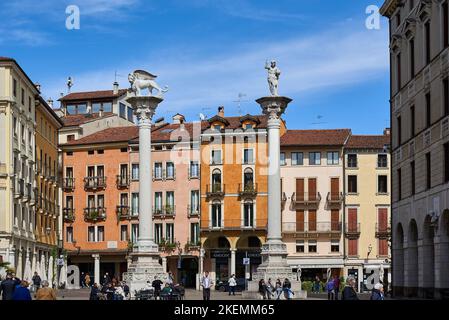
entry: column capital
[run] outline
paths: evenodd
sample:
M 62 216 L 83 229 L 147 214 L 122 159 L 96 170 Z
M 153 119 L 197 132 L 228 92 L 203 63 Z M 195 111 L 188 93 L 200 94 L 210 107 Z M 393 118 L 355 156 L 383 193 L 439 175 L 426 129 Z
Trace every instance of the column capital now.
M 92 254 L 92 256 L 95 260 L 99 260 L 100 258 L 100 254 Z
M 272 96 L 268 97 L 263 97 L 255 101 L 261 105 L 263 114 L 268 115 L 269 120 L 280 120 L 280 118 L 284 112 L 287 106 L 287 105 L 293 100 L 287 97 L 277 96 Z M 276 124 L 272 123 L 274 125 Z
M 131 96 L 126 99 L 127 102 L 131 104 L 134 110 L 134 114 L 136 115 L 138 122 L 138 126 L 146 126 L 151 125 L 151 122 L 154 115 L 157 107 L 159 103 L 163 101 L 163 99 L 158 97 L 148 96 Z

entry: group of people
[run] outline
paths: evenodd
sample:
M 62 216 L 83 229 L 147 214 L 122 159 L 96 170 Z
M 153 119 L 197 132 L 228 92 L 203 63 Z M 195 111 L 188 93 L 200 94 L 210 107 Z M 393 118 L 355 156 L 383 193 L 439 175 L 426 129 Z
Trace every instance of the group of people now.
M 346 280 L 345 285 L 341 293 L 341 300 L 359 300 L 356 288 L 357 285 L 355 277 L 349 276 Z M 326 283 L 326 289 L 328 296 L 328 300 L 339 300 L 340 286 L 340 278 L 336 275 Z M 384 289 L 382 283 L 376 283 L 371 293 L 370 300 L 385 300 Z M 314 292 L 319 292 L 319 288 L 316 283 L 320 283 L 318 276 L 314 282 Z
M 258 291 L 262 299 L 266 299 L 270 300 L 273 298 L 279 301 L 283 295 L 285 299 L 290 300 L 294 297 L 294 293 L 291 288 L 291 281 L 286 277 L 282 283 L 280 279 L 277 279 L 274 286 L 270 277 L 266 283 L 264 279 L 259 280 L 259 287 Z
M 56 300 L 56 293 L 54 289 L 49 286 L 49 282 L 41 279 L 37 272 L 34 273 L 31 285 L 28 281 L 19 279 L 14 273 L 10 272 L 6 274 L 6 278 L 1 282 L 0 287 L 0 292 L 3 301 L 4 300 L 29 301 L 33 299 L 31 293 L 33 292 L 36 300 Z
M 100 285 L 96 282 L 92 285 L 90 293 L 90 300 L 126 300 L 130 298 L 129 291 L 129 286 L 124 282 L 120 282 L 114 277 L 111 279 L 108 273 L 106 273 L 103 278 L 102 284 Z M 85 282 L 86 287 L 89 287 L 90 283 L 89 282 Z M 85 275 L 88 276 L 88 274 Z

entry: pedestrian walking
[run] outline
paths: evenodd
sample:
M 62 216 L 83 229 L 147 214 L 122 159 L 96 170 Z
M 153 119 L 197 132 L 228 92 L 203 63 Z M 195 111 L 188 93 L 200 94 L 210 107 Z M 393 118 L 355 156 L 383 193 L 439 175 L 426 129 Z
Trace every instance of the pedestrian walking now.
M 16 287 L 13 295 L 12 300 L 19 301 L 28 301 L 32 300 L 30 292 L 28 288 L 29 287 L 29 283 L 26 281 L 22 281 L 19 286 Z
M 334 281 L 334 298 L 335 300 L 339 300 L 338 297 L 339 299 L 340 283 L 340 279 L 338 275 L 335 275 L 334 278 L 333 283 Z
M 316 294 L 320 293 L 321 289 L 321 282 L 319 276 L 316 276 L 313 284 L 313 291 L 311 292 L 316 293 L 318 293 Z
M 272 283 L 271 278 L 269 278 L 267 283 L 266 286 L 266 295 L 268 300 L 272 300 L 270 299 L 272 298 L 274 289 Z
M 278 280 L 277 278 L 275 286 L 276 297 L 276 300 L 280 300 L 280 298 L 282 294 L 283 290 L 282 287 L 282 283 L 279 278 Z
M 152 283 L 152 288 L 154 288 L 154 292 L 155 298 L 159 299 L 160 297 L 161 290 L 162 286 L 162 281 L 157 278 L 159 277 L 155 276 L 154 275 L 154 279 Z
M 56 300 L 56 293 L 54 289 L 49 287 L 49 285 L 48 281 L 44 280 L 43 282 L 42 280 L 42 288 L 38 289 L 38 290 L 35 296 L 36 298 L 36 300 Z
M 41 286 L 41 282 L 42 282 L 41 278 L 36 271 L 34 274 L 32 278 L 33 288 L 33 292 L 35 292 L 36 293 Z
M 383 284 L 379 283 L 376 283 L 374 287 L 371 294 L 370 300 L 385 300 L 384 293 L 384 291 Z
M 94 283 L 91 289 L 90 294 L 89 300 L 99 300 L 99 296 L 100 290 L 99 291 L 98 284 L 96 283 Z
M 326 285 L 326 291 L 328 295 L 328 300 L 334 300 L 334 298 L 335 288 L 333 279 L 331 278 L 332 279 L 328 279 L 328 281 Z
M 229 295 L 231 295 L 231 292 L 235 297 L 235 291 L 237 284 L 237 282 L 234 274 L 232 275 L 231 276 L 228 281 L 229 291 Z
M 207 270 L 201 280 L 201 285 L 203 289 L 203 300 L 210 300 L 210 289 L 212 285 L 212 281 L 209 276 L 209 272 Z
M 264 279 L 260 279 L 258 286 L 258 291 L 261 296 L 261 297 L 264 301 L 266 298 L 266 287 Z
M 89 288 L 90 287 L 91 279 L 89 273 L 86 273 L 84 280 L 85 286 Z
M 172 273 L 173 272 L 169 272 L 167 277 L 166 282 L 167 283 L 171 286 L 174 284 L 174 277 Z
M 108 273 L 109 272 L 106 272 L 103 278 L 103 286 L 104 286 L 110 283 L 111 281 L 111 279 Z
M 0 285 L 0 291 L 2 295 L 2 300 L 12 300 L 13 298 L 14 292 L 17 284 L 16 283 L 13 279 L 13 274 L 11 273 L 7 273 L 5 280 L 2 281 Z
M 283 283 L 282 288 L 284 293 L 284 297 L 288 300 L 291 300 L 294 294 L 292 290 L 291 289 L 291 283 L 288 278 L 285 278 Z
M 356 283 L 355 278 L 351 276 L 349 276 L 346 280 L 346 284 L 343 290 L 342 295 L 342 300 L 359 300 L 355 289 Z

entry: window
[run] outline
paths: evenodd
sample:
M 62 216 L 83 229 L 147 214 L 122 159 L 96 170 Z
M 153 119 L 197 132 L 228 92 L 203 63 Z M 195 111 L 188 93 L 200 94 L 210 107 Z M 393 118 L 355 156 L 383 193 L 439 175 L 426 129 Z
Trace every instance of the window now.
M 309 155 L 309 165 L 320 165 L 321 163 L 321 153 L 319 152 L 310 152 Z
M 198 178 L 199 176 L 199 165 L 197 161 L 191 161 L 190 164 L 190 178 Z
M 388 256 L 388 239 L 379 239 L 379 256 L 385 257 Z
M 357 176 L 355 175 L 349 175 L 348 178 L 348 192 L 351 193 L 357 193 Z
M 25 135 L 25 126 L 23 125 L 21 125 L 21 135 L 22 143 L 26 144 L 25 143 L 25 138 L 26 140 Z
M 317 241 L 315 240 L 309 240 L 308 243 L 308 252 L 311 253 L 316 253 L 317 251 Z
M 66 242 L 71 243 L 73 242 L 73 227 L 67 227 L 66 230 Z
M 280 164 L 281 166 L 285 166 L 286 164 L 286 159 L 285 154 L 286 153 L 282 152 L 280 154 Z
M 97 154 L 104 154 L 104 150 L 97 150 Z
M 73 156 L 73 152 L 69 151 L 67 153 L 66 151 L 66 156 Z
M 24 105 L 25 103 L 25 91 L 22 87 L 21 92 L 21 104 Z
M 200 236 L 199 227 L 199 223 L 191 223 L 190 226 L 190 243 L 195 245 L 199 244 L 200 239 L 199 234 Z
M 199 213 L 199 208 L 200 204 L 199 197 L 199 190 L 193 190 L 191 191 L 190 204 L 190 213 Z
M 449 114 L 449 78 L 447 78 L 443 80 L 443 94 L 444 112 L 444 116 L 448 116 Z
M 411 174 L 411 192 L 413 196 L 415 193 L 415 182 L 416 178 L 415 167 L 415 163 L 413 160 L 410 164 Z
M 166 179 L 174 179 L 175 177 L 175 170 L 174 163 L 172 162 L 167 162 L 166 165 Z
M 172 191 L 167 191 L 166 194 L 166 214 L 174 214 L 175 206 L 174 192 Z
M 353 257 L 358 256 L 358 239 L 348 239 L 348 255 Z
M 17 97 L 17 80 L 15 79 L 13 79 L 13 93 L 14 97 Z
M 211 157 L 212 155 L 211 163 L 212 165 L 221 164 L 222 162 L 221 154 L 221 150 L 212 150 L 212 152 Z
M 71 104 L 66 106 L 67 113 L 72 115 L 75 114 L 83 114 L 87 113 L 87 104 L 85 103 L 82 103 L 78 104 Z
M 414 105 L 410 107 L 410 121 L 411 133 L 411 137 L 415 136 L 415 107 Z
M 297 240 L 296 243 L 296 253 L 304 253 L 305 251 L 304 240 Z
M 172 243 L 176 242 L 174 240 L 174 224 L 172 223 L 167 223 L 166 226 L 166 238 L 165 238 L 167 242 L 172 244 Z
M 127 113 L 127 108 L 125 104 L 121 103 L 119 103 L 119 116 L 122 118 L 126 119 Z
M 301 152 L 292 152 L 291 155 L 292 161 L 292 165 L 303 165 L 303 153 Z
M 103 242 L 104 240 L 104 226 L 98 226 L 97 229 L 97 242 Z
M 154 239 L 155 237 L 154 241 L 158 244 L 162 242 L 163 236 L 163 225 L 159 223 L 157 223 L 153 226 L 155 226 L 154 231 L 155 234 Z
M 425 95 L 426 105 L 426 126 L 428 129 L 431 125 L 431 97 L 430 92 Z
M 409 11 L 412 11 L 414 7 L 414 0 L 409 0 Z
M 127 109 L 127 113 L 128 121 L 133 122 L 133 109 L 129 107 Z
M 92 113 L 100 113 L 98 112 L 102 111 L 102 104 L 100 103 L 92 103 Z
M 398 92 L 401 88 L 402 79 L 401 78 L 401 74 L 402 70 L 401 65 L 401 55 L 402 54 L 398 53 L 396 59 L 396 63 L 397 71 L 396 69 L 397 74 L 396 75 L 396 80 L 397 90 Z
M 401 14 L 399 10 L 395 16 L 396 23 L 396 27 L 399 27 L 401 23 Z
M 429 189 L 431 188 L 431 156 L 430 152 L 426 154 L 426 188 Z
M 155 163 L 154 166 L 154 178 L 158 180 L 162 179 L 162 163 Z
M 401 200 L 402 198 L 402 174 L 401 169 L 398 169 L 397 172 L 398 189 L 398 200 Z
M 95 227 L 93 226 L 89 226 L 88 229 L 88 242 L 95 242 Z
M 427 21 L 425 24 L 424 28 L 425 30 L 425 60 L 426 64 L 429 64 L 431 61 L 431 30 L 430 21 Z
M 250 164 L 254 163 L 253 149 L 244 149 L 244 153 L 243 162 L 245 164 Z
M 128 241 L 128 226 L 126 225 L 121 225 L 120 232 L 120 240 L 123 241 Z
M 449 142 L 448 142 L 444 144 L 444 181 L 445 183 L 449 182 Z
M 88 155 L 93 155 L 94 154 L 94 150 L 88 150 Z
M 138 239 L 139 235 L 139 225 L 137 224 L 132 224 L 131 227 L 131 239 L 132 243 L 136 243 Z
M 247 123 L 246 125 L 245 123 L 245 128 L 246 130 L 251 129 L 253 129 L 253 125 L 249 123 Z
M 221 131 L 221 126 L 219 125 L 214 125 L 213 129 L 217 131 Z
M 377 164 L 378 168 L 387 168 L 388 166 L 388 159 L 386 154 L 379 154 L 378 157 L 378 162 Z
M 357 154 L 348 154 L 348 167 L 351 168 L 357 168 Z
M 402 127 L 401 116 L 400 116 L 398 117 L 397 118 L 397 132 L 398 140 L 398 144 L 401 145 L 402 141 Z
M 410 78 L 414 78 L 415 74 L 415 43 L 414 39 L 411 39 L 409 42 L 410 63 Z
M 339 252 L 340 250 L 340 245 L 339 240 L 331 240 L 331 252 L 334 253 Z
M 132 196 L 131 201 L 132 199 L 131 206 L 131 211 L 133 216 L 137 216 L 139 213 L 139 193 L 132 193 Z
M 327 164 L 330 165 L 338 165 L 339 163 L 339 153 L 337 152 L 327 152 Z
M 155 192 L 155 199 L 154 197 L 155 205 L 155 213 L 159 213 L 160 214 L 162 210 L 162 192 Z
M 253 203 L 245 203 L 244 206 L 244 211 L 243 215 L 244 217 L 243 226 L 246 227 L 254 227 L 254 207 Z
M 385 175 L 379 175 L 378 178 L 378 193 L 384 194 L 388 193 L 387 184 L 387 176 Z
M 103 112 L 112 112 L 112 102 L 104 102 L 103 104 L 102 102 Z
M 32 102 L 31 97 L 28 97 L 28 110 L 31 114 L 32 106 Z
M 222 226 L 221 217 L 221 204 L 220 202 L 216 202 L 212 204 L 211 220 L 211 226 L 214 228 L 218 228 Z
M 134 163 L 133 165 L 132 163 L 132 170 L 131 174 L 132 176 L 132 180 L 139 180 L 139 164 Z
M 13 117 L 13 133 L 16 138 L 17 136 L 17 118 L 15 117 Z

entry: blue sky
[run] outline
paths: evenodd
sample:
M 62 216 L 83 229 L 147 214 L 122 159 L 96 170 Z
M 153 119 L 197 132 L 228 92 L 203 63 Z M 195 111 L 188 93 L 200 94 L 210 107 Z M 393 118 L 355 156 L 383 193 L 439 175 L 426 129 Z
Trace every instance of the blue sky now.
M 111 89 L 116 70 L 121 87 L 129 86 L 126 75 L 134 69 L 145 69 L 158 75 L 160 86 L 168 85 L 169 90 L 157 113 L 168 118 L 176 112 L 184 113 L 189 120 L 197 119 L 200 112 L 210 116 L 215 114 L 218 105 L 224 105 L 226 115 L 260 113 L 260 108 L 253 100 L 268 94 L 264 64 L 266 59 L 276 59 L 282 72 L 279 89 L 280 93 L 293 99 L 284 117 L 290 129 L 333 128 L 352 128 L 355 134 L 380 134 L 389 122 L 388 26 L 383 18 L 380 30 L 368 30 L 365 26 L 367 5 L 381 6 L 382 0 L 276 0 L 51 0 L 13 0 L 0 2 L 0 56 L 10 56 L 17 60 L 33 80 L 41 84 L 44 97 L 56 100 L 61 92 L 66 92 L 65 82 L 68 76 L 73 76 L 75 84 L 71 91 Z M 65 29 L 66 7 L 71 4 L 78 5 L 81 13 L 81 30 Z M 239 110 L 237 101 L 239 92 L 245 94 Z

